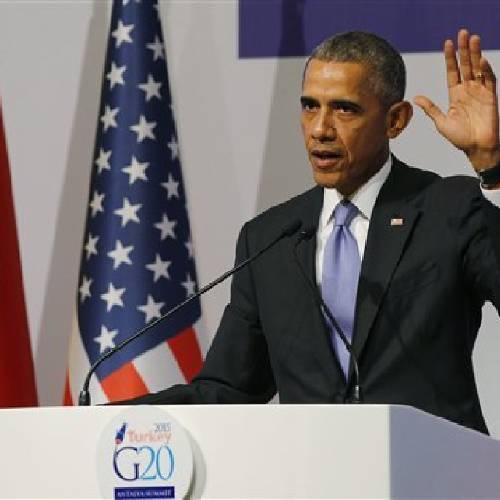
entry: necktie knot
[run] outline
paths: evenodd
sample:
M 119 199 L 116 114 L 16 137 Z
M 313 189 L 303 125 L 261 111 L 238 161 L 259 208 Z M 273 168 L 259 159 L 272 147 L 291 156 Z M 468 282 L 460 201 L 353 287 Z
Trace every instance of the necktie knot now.
M 349 227 L 350 224 L 353 218 L 357 215 L 358 211 L 357 207 L 348 200 L 343 200 L 339 202 L 335 208 L 334 212 L 335 226 L 344 226 Z

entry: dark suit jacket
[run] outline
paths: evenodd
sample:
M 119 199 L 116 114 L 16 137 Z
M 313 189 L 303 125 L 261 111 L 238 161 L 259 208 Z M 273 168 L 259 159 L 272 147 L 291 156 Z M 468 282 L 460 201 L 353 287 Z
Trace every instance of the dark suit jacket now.
M 392 170 L 377 199 L 370 223 L 358 290 L 353 348 L 359 360 L 361 380 L 365 402 L 410 405 L 487 433 L 476 390 L 471 355 L 481 318 L 481 309 L 486 299 L 500 305 L 500 276 L 497 258 L 500 253 L 500 211 L 483 198 L 475 179 L 468 177 L 439 178 L 436 174 L 408 167 L 395 159 Z M 137 400 L 148 403 L 266 403 L 278 390 L 281 403 L 343 403 L 352 389 L 352 377 L 346 382 L 331 346 L 329 332 L 311 291 L 298 267 L 299 262 L 311 281 L 315 282 L 315 236 L 301 241 L 295 235 L 283 239 L 255 262 L 237 274 L 233 280 L 230 300 L 201 372 L 190 385 L 175 387 Z M 237 244 L 236 261 L 242 260 L 267 244 L 293 219 L 300 218 L 305 226 L 317 225 L 322 205 L 323 189 L 315 188 L 261 214 L 243 227 Z M 403 225 L 390 225 L 393 218 L 403 218 Z

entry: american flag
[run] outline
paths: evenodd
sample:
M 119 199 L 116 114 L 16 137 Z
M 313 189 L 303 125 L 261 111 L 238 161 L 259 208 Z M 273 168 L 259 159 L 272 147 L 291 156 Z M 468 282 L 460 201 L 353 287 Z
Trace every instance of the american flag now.
M 197 281 L 179 154 L 179 148 L 168 80 L 166 58 L 157 1 L 115 0 L 113 4 L 100 107 L 77 297 L 77 311 L 70 351 L 68 375 L 65 393 L 65 404 L 75 402 L 89 366 L 101 355 L 196 291 Z M 198 341 L 201 313 L 200 300 L 195 300 L 179 313 L 101 364 L 90 386 L 93 403 L 124 399 L 159 390 L 175 383 L 189 381 L 201 368 L 202 356 Z

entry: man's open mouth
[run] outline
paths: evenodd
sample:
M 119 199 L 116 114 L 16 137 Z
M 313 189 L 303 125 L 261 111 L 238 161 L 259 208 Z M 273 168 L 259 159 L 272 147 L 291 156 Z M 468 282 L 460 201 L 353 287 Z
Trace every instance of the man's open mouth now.
M 341 157 L 342 156 L 341 152 L 337 151 L 325 150 L 312 150 L 312 155 L 320 159 L 336 159 Z

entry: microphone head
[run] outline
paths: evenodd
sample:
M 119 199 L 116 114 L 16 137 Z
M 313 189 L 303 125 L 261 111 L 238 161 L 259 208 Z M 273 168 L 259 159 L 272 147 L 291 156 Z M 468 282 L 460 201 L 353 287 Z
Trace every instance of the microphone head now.
M 295 233 L 296 233 L 298 229 L 302 226 L 302 221 L 298 219 L 294 219 L 290 223 L 286 225 L 282 232 L 282 236 L 291 236 Z

